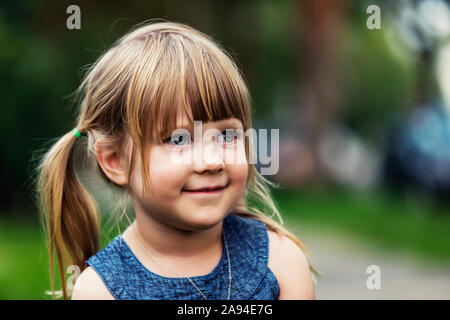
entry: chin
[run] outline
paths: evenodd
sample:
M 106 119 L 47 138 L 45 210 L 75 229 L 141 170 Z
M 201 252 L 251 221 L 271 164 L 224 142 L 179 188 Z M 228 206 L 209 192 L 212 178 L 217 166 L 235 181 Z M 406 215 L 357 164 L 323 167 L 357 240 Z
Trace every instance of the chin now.
M 203 212 L 199 212 L 192 216 L 190 216 L 188 221 L 185 221 L 195 230 L 206 230 L 215 226 L 219 223 L 225 218 L 226 214 L 222 214 L 214 213 L 216 214 L 211 214 L 211 210 L 204 210 Z

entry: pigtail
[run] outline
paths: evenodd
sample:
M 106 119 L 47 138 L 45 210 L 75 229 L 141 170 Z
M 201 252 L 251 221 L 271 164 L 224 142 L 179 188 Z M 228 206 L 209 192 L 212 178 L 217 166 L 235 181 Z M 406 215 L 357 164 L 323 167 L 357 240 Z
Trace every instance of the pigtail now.
M 65 266 L 74 265 L 79 267 L 81 272 L 86 268 L 85 261 L 99 250 L 99 228 L 100 220 L 99 211 L 96 203 L 83 186 L 74 171 L 73 154 L 74 145 L 77 139 L 72 130 L 59 139 L 43 157 L 38 168 L 38 177 L 37 186 L 38 204 L 43 224 L 46 234 L 49 256 L 49 263 L 51 290 L 54 299 L 56 298 L 55 283 L 55 270 L 54 266 L 55 252 L 58 265 L 58 271 L 61 281 L 63 298 L 67 300 L 67 289 L 65 281 Z

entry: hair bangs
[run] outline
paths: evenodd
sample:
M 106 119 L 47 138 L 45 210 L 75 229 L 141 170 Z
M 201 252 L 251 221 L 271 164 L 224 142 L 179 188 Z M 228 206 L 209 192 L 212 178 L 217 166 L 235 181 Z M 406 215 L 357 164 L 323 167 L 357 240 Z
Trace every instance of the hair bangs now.
M 150 106 L 148 112 L 150 119 L 147 120 L 152 141 L 157 141 L 161 144 L 163 139 L 168 137 L 179 126 L 178 117 L 183 111 L 193 126 L 194 121 L 209 122 L 232 118 L 239 119 L 243 124 L 244 130 L 251 126 L 249 111 L 249 98 L 245 83 L 230 58 L 218 49 L 203 42 L 198 39 L 186 39 L 180 35 L 170 34 L 166 38 L 164 53 L 161 57 L 152 78 L 149 82 L 150 87 L 146 92 L 153 93 L 146 100 Z
M 231 60 L 222 52 L 216 48 L 202 43 L 199 45 L 188 41 L 183 43 L 186 52 L 185 69 L 185 77 L 181 93 L 185 93 L 185 99 L 191 110 L 195 120 L 208 121 L 217 121 L 230 118 L 236 118 L 240 120 L 244 123 L 247 123 L 248 119 L 244 111 L 248 109 L 248 100 L 246 88 L 240 76 Z

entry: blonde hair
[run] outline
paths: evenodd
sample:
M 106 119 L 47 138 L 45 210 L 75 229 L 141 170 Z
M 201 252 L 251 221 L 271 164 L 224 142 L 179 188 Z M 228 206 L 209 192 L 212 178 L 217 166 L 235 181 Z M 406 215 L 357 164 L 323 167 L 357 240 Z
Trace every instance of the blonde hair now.
M 131 169 L 139 154 L 142 165 L 143 189 L 152 189 L 147 168 L 149 143 L 161 143 L 163 138 L 176 128 L 176 113 L 181 101 L 189 120 L 216 121 L 233 117 L 242 121 L 244 131 L 252 127 L 251 117 L 250 96 L 242 75 L 231 57 L 208 36 L 186 25 L 164 21 L 147 21 L 138 25 L 117 41 L 89 68 L 81 84 L 75 93 L 81 104 L 76 124 L 77 129 L 88 136 L 87 153 L 92 158 L 96 139 L 101 136 L 104 144 L 114 147 L 119 152 L 128 147 L 127 141 L 131 139 L 130 162 Z M 100 216 L 97 204 L 75 174 L 73 150 L 77 138 L 71 130 L 61 137 L 42 157 L 36 170 L 38 174 L 36 186 L 37 199 L 46 232 L 49 254 L 51 291 L 55 297 L 54 250 L 61 280 L 63 298 L 68 299 L 63 268 L 67 265 L 76 265 L 82 270 L 86 268 L 85 260 L 99 251 Z M 268 229 L 291 238 L 309 257 L 311 253 L 292 233 L 282 226 L 283 221 L 268 188 L 277 186 L 263 177 L 250 163 L 245 193 L 232 212 L 265 222 Z M 97 164 L 98 173 L 108 182 L 107 178 Z M 124 193 L 128 200 L 129 192 L 128 186 L 123 186 Z M 249 144 L 247 140 L 245 148 L 248 158 Z M 313 274 L 318 272 L 310 265 Z M 129 169 L 128 182 L 131 175 Z

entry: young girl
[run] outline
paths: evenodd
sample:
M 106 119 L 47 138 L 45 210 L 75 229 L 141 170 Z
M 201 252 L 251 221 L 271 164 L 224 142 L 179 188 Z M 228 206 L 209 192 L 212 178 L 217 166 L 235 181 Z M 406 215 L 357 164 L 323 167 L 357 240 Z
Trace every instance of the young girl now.
M 117 41 L 90 69 L 77 92 L 83 96 L 76 128 L 61 137 L 43 157 L 39 167 L 38 194 L 48 236 L 52 293 L 55 293 L 53 260 L 56 252 L 64 299 L 68 296 L 64 275 L 66 265 L 76 265 L 83 271 L 77 279 L 72 294 L 72 299 L 314 299 L 314 269 L 307 260 L 308 251 L 295 236 L 282 227 L 282 219 L 267 189 L 274 184 L 262 176 L 248 159 L 249 143 L 245 138 L 245 162 L 227 161 L 227 153 L 238 152 L 243 135 L 233 134 L 230 139 L 226 130 L 246 131 L 252 127 L 250 97 L 244 80 L 232 59 L 209 37 L 186 25 L 164 21 L 143 24 Z M 88 138 L 87 151 L 94 159 L 99 174 L 107 181 L 122 189 L 125 201 L 131 199 L 136 219 L 124 231 L 99 252 L 100 218 L 96 203 L 75 174 L 73 150 L 76 141 L 83 136 Z M 219 130 L 219 139 L 192 141 L 187 133 L 192 132 L 194 121 L 201 121 L 203 130 Z M 194 154 L 196 142 L 203 147 L 201 161 L 174 163 L 173 155 Z M 175 134 L 182 128 L 185 134 Z M 270 217 L 277 216 L 279 224 Z

